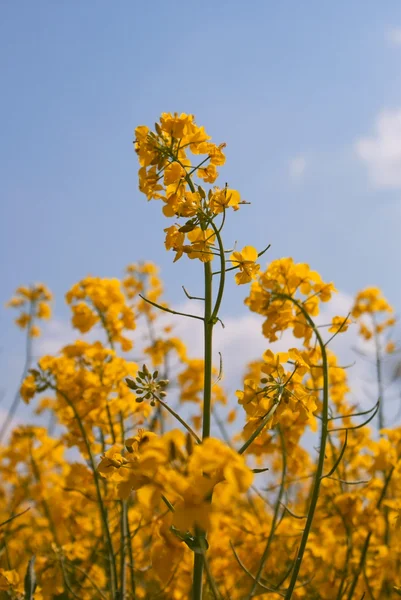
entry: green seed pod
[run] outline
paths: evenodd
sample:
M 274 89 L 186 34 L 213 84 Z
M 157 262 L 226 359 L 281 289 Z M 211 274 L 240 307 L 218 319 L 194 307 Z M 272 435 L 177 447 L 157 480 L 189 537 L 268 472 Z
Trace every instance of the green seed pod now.
M 130 389 L 135 390 L 137 389 L 137 385 L 134 380 L 126 378 L 125 381 L 126 384 Z
M 188 433 L 187 432 L 186 441 L 186 449 L 189 456 L 193 453 L 194 444 L 192 435 Z
M 169 447 L 169 457 L 171 461 L 175 460 L 177 456 L 176 447 L 173 441 L 171 439 Z

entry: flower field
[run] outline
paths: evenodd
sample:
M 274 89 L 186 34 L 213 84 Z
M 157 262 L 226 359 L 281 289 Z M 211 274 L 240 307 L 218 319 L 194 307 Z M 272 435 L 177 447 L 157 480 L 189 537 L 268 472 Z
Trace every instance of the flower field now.
M 225 235 L 226 220 L 240 227 L 242 211 L 254 210 L 238 191 L 218 182 L 219 169 L 225 162 L 225 144 L 216 144 L 192 115 L 163 113 L 153 130 L 141 125 L 135 131 L 134 147 L 139 163 L 139 189 L 148 201 L 158 202 L 166 219 L 165 246 L 175 261 L 191 260 L 199 276 L 200 296 L 185 295 L 203 311 L 179 312 L 165 301 L 158 267 L 149 261 L 130 264 L 121 280 L 89 276 L 76 283 L 65 295 L 76 336 L 57 353 L 36 358 L 34 348 L 43 321 L 51 318 L 52 294 L 43 283 L 18 288 L 8 304 L 26 337 L 26 360 L 21 387 L 1 428 L 0 465 L 0 599 L 205 600 L 297 599 L 316 600 L 384 600 L 401 596 L 401 426 L 388 424 L 386 400 L 388 372 L 384 367 L 387 357 L 396 355 L 394 311 L 377 287 L 366 287 L 357 294 L 349 314 L 341 314 L 322 324 L 317 317 L 337 292 L 334 283 L 326 281 L 310 266 L 287 257 L 269 261 L 269 248 L 237 247 Z M 246 307 L 261 318 L 266 352 L 250 364 L 243 363 L 242 388 L 230 395 L 225 389 L 224 360 L 213 348 L 214 331 L 224 326 L 221 314 L 228 278 L 243 288 Z M 347 368 L 333 352 L 332 341 L 354 327 L 372 360 L 375 383 L 368 397 L 352 398 Z M 203 356 L 193 356 L 165 319 L 172 315 L 203 331 Z M 42 426 L 14 422 L 21 399 L 41 420 Z M 285 336 L 292 341 L 285 351 L 276 351 L 274 345 Z M 146 343 L 136 337 L 139 323 L 146 332 Z M 312 449 L 307 442 L 312 431 L 319 443 Z

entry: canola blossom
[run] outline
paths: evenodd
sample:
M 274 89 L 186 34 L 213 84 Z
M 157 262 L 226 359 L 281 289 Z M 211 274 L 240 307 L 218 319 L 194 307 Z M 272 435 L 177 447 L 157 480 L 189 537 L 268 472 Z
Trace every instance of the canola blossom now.
M 318 316 L 337 290 L 308 265 L 286 257 L 268 262 L 268 249 L 246 245 L 240 250 L 224 239 L 226 218 L 241 219 L 241 210 L 252 210 L 236 189 L 215 183 L 225 162 L 225 143 L 215 144 L 193 115 L 163 113 L 153 131 L 145 125 L 135 129 L 134 147 L 139 163 L 139 188 L 148 200 L 160 202 L 162 213 L 171 223 L 164 228 L 166 249 L 174 262 L 188 258 L 199 271 L 203 292 L 195 298 L 184 289 L 188 299 L 202 303 L 203 314 L 177 311 L 166 302 L 157 266 L 148 262 L 129 264 L 122 278 L 85 277 L 65 293 L 76 337 L 54 354 L 37 357 L 32 347 L 41 321 L 51 318 L 51 293 L 42 283 L 18 289 L 8 305 L 17 312 L 16 324 L 26 331 L 27 351 L 22 383 L 11 409 L 13 417 L 20 400 L 40 418 L 41 425 L 3 423 L 0 450 L 0 599 L 119 600 L 224 600 L 279 599 L 334 600 L 389 599 L 401 594 L 399 533 L 401 522 L 401 427 L 387 422 L 384 410 L 387 393 L 385 359 L 397 356 L 394 311 L 377 287 L 360 290 L 349 312 L 322 324 Z M 222 326 L 221 311 L 225 301 L 225 284 L 229 277 L 245 289 L 245 305 L 260 317 L 266 350 L 250 364 L 244 364 L 241 388 L 233 393 L 224 377 L 224 356 L 219 358 L 213 344 L 214 328 Z M 354 328 L 374 359 L 377 380 L 366 398 L 352 399 L 347 365 L 342 365 L 330 346 L 333 339 Z M 166 313 L 188 319 L 204 333 L 204 355 L 194 357 L 166 320 Z M 308 450 L 304 437 L 313 435 L 318 446 Z

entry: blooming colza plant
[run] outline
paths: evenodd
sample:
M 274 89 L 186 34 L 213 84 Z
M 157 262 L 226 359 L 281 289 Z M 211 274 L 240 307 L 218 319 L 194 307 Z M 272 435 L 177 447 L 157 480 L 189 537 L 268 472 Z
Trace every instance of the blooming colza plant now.
M 166 303 L 157 267 L 150 263 L 130 264 L 122 280 L 86 276 L 66 293 L 73 328 L 80 334 L 56 354 L 43 356 L 32 366 L 32 341 L 38 319 L 49 317 L 50 292 L 43 286 L 21 288 L 10 304 L 21 311 L 17 323 L 28 330 L 28 361 L 17 398 L 34 407 L 35 413 L 49 417 L 49 427 L 29 425 L 14 426 L 0 450 L 0 598 L 135 600 L 139 599 L 250 600 L 255 597 L 272 599 L 347 600 L 391 598 L 400 593 L 401 427 L 384 428 L 385 357 L 398 351 L 391 334 L 396 324 L 391 308 L 377 288 L 362 289 L 348 315 L 338 315 L 322 326 L 318 316 L 337 290 L 307 265 L 285 257 L 262 266 L 267 249 L 225 247 L 225 221 L 247 205 L 236 189 L 217 185 L 218 170 L 225 162 L 225 144 L 215 144 L 192 115 L 163 113 L 153 130 L 143 125 L 136 129 L 134 143 L 139 162 L 139 187 L 149 200 L 158 202 L 170 224 L 164 229 L 166 250 L 174 252 L 174 261 L 189 259 L 200 269 L 203 290 L 199 296 L 185 295 L 202 303 L 203 313 L 177 311 Z M 244 367 L 243 384 L 234 396 L 228 397 L 221 383 L 224 361 L 216 361 L 213 343 L 215 327 L 222 327 L 221 313 L 227 277 L 246 287 L 246 306 L 261 317 L 266 346 L 263 355 Z M 360 407 L 351 401 L 346 366 L 341 365 L 329 344 L 357 323 L 362 339 L 373 339 L 378 388 L 370 408 L 362 398 Z M 204 356 L 193 357 L 165 319 L 169 313 L 191 321 L 203 330 Z M 309 452 L 303 443 L 308 432 L 319 436 L 318 446 Z M 285 352 L 274 347 L 278 339 L 291 340 Z

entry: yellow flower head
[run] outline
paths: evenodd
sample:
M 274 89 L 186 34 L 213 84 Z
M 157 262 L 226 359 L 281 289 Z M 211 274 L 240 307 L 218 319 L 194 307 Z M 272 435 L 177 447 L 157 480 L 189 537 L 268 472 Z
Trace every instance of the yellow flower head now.
M 235 276 L 236 283 L 239 285 L 249 283 L 253 279 L 255 279 L 260 268 L 260 265 L 255 263 L 258 257 L 258 251 L 253 246 L 245 246 L 241 252 L 233 252 L 230 257 L 233 266 L 239 268 L 239 272 Z

